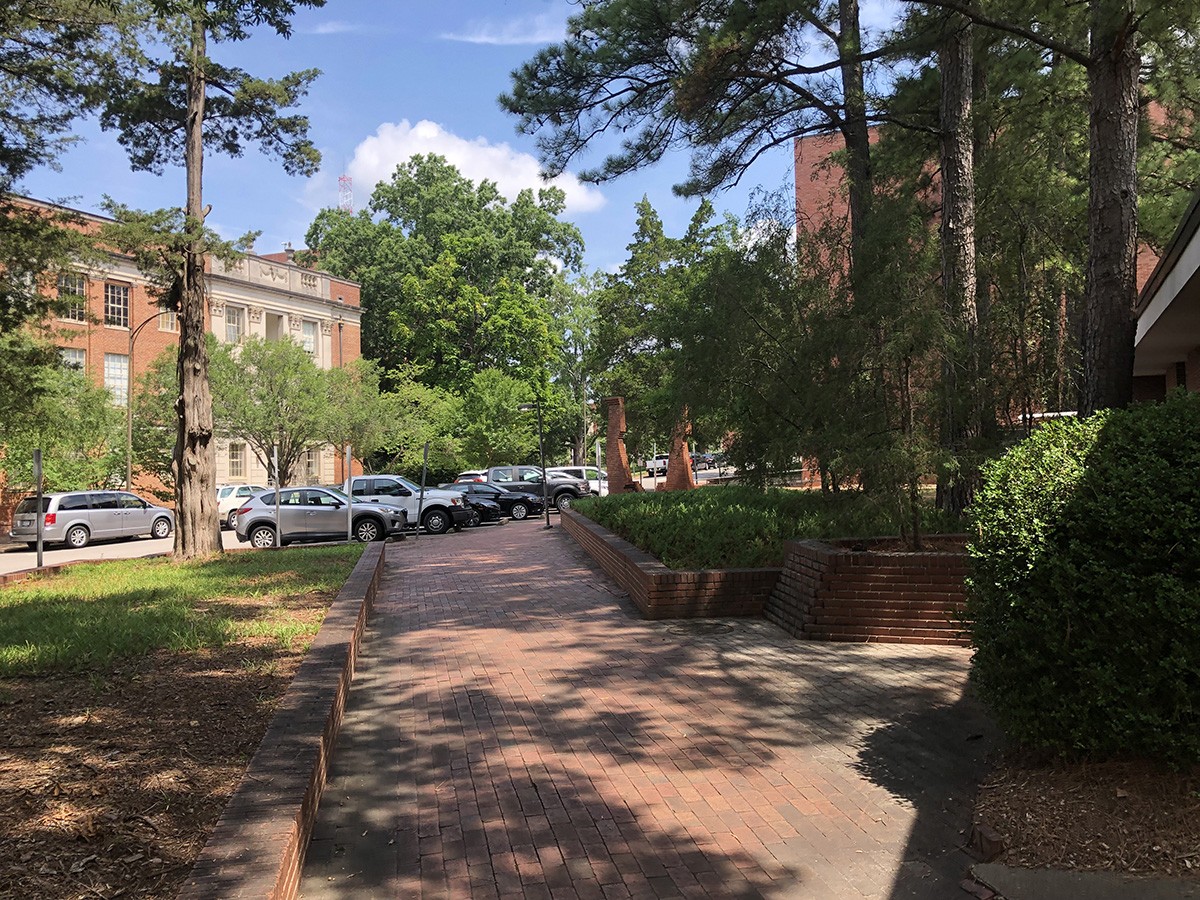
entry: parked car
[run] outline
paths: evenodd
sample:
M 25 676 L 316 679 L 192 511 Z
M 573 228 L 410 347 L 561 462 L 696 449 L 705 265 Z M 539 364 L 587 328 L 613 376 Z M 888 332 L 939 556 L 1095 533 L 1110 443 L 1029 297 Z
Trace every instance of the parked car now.
M 460 493 L 426 487 L 422 504 L 420 486 L 401 476 L 383 474 L 357 477 L 352 478 L 351 492 L 357 501 L 385 503 L 405 509 L 410 523 L 415 527 L 420 514 L 420 525 L 430 534 L 443 534 L 452 527 L 459 528 L 470 523 L 471 511 Z
M 76 491 L 43 495 L 43 543 L 63 543 L 72 548 L 81 549 L 93 540 L 134 537 L 148 534 L 155 538 L 166 538 L 174 529 L 174 515 L 172 510 L 153 504 L 134 494 L 120 491 Z M 20 501 L 15 510 L 11 538 L 35 547 L 37 539 L 37 497 L 27 497 Z
M 560 467 L 548 467 L 547 471 L 552 477 L 559 474 L 582 481 L 587 481 L 593 494 L 604 495 L 608 493 L 607 472 L 594 466 L 562 466 Z
M 711 468 L 714 464 L 714 457 L 712 453 L 694 452 L 690 454 L 694 470 L 706 470 Z
M 465 482 L 475 482 L 482 483 L 487 481 L 487 470 L 468 470 L 457 475 L 454 483 Z
M 352 502 L 349 517 L 346 508 L 351 501 L 341 490 L 325 487 L 292 487 L 279 490 L 279 541 L 281 545 L 293 542 L 345 539 L 349 522 L 354 539 L 365 542 L 381 540 L 404 531 L 408 523 L 406 509 L 379 503 Z M 261 548 L 275 546 L 277 524 L 275 518 L 276 492 L 271 490 L 248 499 L 237 511 L 236 536 L 240 542 L 250 542 L 254 547 Z
M 658 454 L 646 460 L 643 465 L 649 475 L 666 475 L 669 455 L 665 454 Z
M 568 508 L 577 498 L 591 495 L 591 489 L 587 482 L 567 476 L 557 477 L 551 476 L 545 484 L 542 470 L 535 466 L 520 466 L 512 465 L 491 467 L 483 471 L 486 482 L 502 488 L 523 491 L 541 496 L 545 493 L 554 507 L 560 510 Z
M 472 503 L 478 497 L 497 503 L 503 514 L 516 521 L 524 520 L 533 515 L 540 515 L 543 511 L 543 501 L 540 495 L 518 490 L 507 490 L 499 486 L 481 482 L 463 481 L 442 486 L 448 490 L 454 490 L 464 494 Z
M 472 527 L 488 523 L 497 523 L 502 520 L 503 514 L 500 505 L 491 499 L 478 495 L 465 497 L 468 507 L 473 514 L 467 524 Z
M 237 509 L 250 497 L 268 490 L 265 486 L 251 485 L 224 485 L 217 488 L 218 509 L 221 527 L 231 530 L 236 530 Z

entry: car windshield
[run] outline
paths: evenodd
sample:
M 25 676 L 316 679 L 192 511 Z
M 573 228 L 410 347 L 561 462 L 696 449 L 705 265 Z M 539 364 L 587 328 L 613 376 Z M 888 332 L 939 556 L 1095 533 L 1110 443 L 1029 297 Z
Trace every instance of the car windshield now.
M 416 484 L 408 479 L 401 476 L 389 476 L 392 477 L 406 488 L 415 494 L 420 492 L 420 486 Z M 426 490 L 432 489 L 429 485 Z
M 339 488 L 331 487 L 325 487 L 324 490 L 333 495 L 344 502 L 349 502 L 350 498 L 341 490 Z

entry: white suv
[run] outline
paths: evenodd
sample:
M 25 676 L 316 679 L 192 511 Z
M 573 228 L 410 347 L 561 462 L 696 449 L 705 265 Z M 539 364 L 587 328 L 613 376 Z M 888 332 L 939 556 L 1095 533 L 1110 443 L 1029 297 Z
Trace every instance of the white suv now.
M 238 509 L 250 498 L 269 489 L 256 485 L 243 485 L 222 485 L 217 488 L 218 509 L 221 527 L 236 530 Z
M 420 486 L 399 475 L 368 475 L 353 477 L 351 487 L 351 493 L 355 502 L 378 502 L 406 510 L 409 527 L 418 526 L 418 507 L 420 499 Z M 443 534 L 452 527 L 459 528 L 471 522 L 473 511 L 460 492 L 427 487 L 424 492 L 424 501 L 421 505 L 419 526 L 424 528 L 427 533 Z
M 552 477 L 558 474 L 564 474 L 572 478 L 588 482 L 592 492 L 598 495 L 606 495 L 608 491 L 608 477 L 607 472 L 594 466 L 561 466 L 559 467 L 548 467 L 546 471 Z

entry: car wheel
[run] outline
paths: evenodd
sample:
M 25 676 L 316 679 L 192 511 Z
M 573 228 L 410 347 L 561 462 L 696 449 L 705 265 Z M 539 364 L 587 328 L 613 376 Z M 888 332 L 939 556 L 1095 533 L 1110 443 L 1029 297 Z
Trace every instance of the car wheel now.
M 154 521 L 151 531 L 152 536 L 157 539 L 162 539 L 168 537 L 173 529 L 170 522 L 166 517 L 160 517 Z
M 469 527 L 476 527 L 480 525 L 482 520 L 478 511 L 473 511 L 471 517 L 466 524 Z
M 230 530 L 236 531 L 237 523 L 237 510 L 234 509 L 229 511 L 226 518 L 226 527 Z
M 444 510 L 438 509 L 434 509 L 426 512 L 422 519 L 422 525 L 428 533 L 435 534 L 444 534 L 451 528 L 451 520 L 448 514 Z
M 249 541 L 253 547 L 261 549 L 274 547 L 275 543 L 275 533 L 272 527 L 266 525 L 254 526 L 248 535 Z
M 510 517 L 514 520 L 520 521 L 526 519 L 529 514 L 529 510 L 526 504 L 522 502 L 518 502 L 513 504 L 510 511 Z
M 90 532 L 84 525 L 75 525 L 68 530 L 65 536 L 65 541 L 68 546 L 75 549 L 82 549 L 88 545 L 90 538 Z
M 568 493 L 565 492 L 555 497 L 554 500 L 555 507 L 560 511 L 570 509 L 573 504 L 575 497 Z
M 377 520 L 369 518 L 363 518 L 354 523 L 354 535 L 356 540 L 366 543 L 383 539 L 384 535 L 384 531 Z

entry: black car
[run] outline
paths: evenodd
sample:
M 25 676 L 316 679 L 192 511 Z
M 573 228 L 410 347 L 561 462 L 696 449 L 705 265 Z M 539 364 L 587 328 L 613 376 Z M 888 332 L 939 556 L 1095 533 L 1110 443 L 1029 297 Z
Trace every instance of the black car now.
M 515 520 L 525 519 L 532 515 L 539 515 L 543 510 L 543 499 L 538 495 L 520 490 L 508 490 L 483 482 L 457 482 L 443 485 L 443 489 L 461 491 L 470 502 L 477 498 L 483 498 L 498 504 L 503 514 Z
M 473 514 L 466 524 L 473 527 L 483 524 L 500 522 L 503 517 L 502 511 L 499 504 L 482 496 L 468 496 L 464 498 Z

